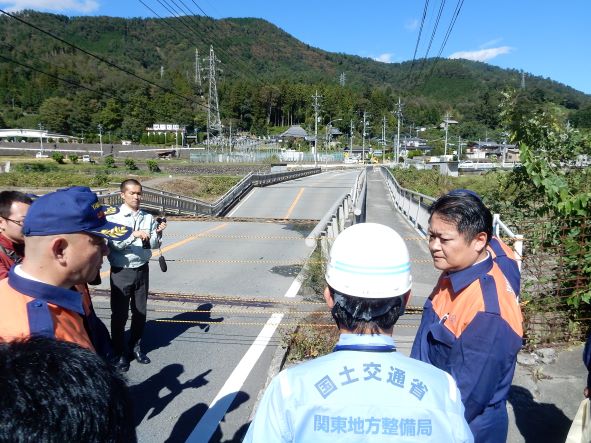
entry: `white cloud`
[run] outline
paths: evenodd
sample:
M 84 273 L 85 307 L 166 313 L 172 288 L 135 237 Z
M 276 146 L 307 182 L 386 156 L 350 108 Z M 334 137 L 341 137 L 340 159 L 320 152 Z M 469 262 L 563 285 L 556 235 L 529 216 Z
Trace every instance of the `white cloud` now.
M 384 53 L 376 57 L 373 57 L 374 60 L 380 62 L 387 63 L 391 63 L 393 62 L 392 57 L 393 59 L 393 54 L 391 53 Z
M 413 31 L 417 29 L 419 24 L 419 20 L 417 19 L 413 19 L 407 21 L 404 26 L 406 30 Z
M 461 51 L 453 53 L 448 57 L 451 59 L 464 59 L 484 62 L 492 59 L 500 55 L 507 54 L 512 52 L 513 48 L 506 46 L 500 46 L 502 47 L 483 49 L 472 51 Z
M 98 1 L 94 0 L 17 0 L 5 1 L 0 1 L 0 5 L 7 5 L 3 8 L 12 11 L 19 11 L 25 9 L 41 10 L 46 11 L 58 12 L 69 11 L 85 13 L 96 11 L 99 7 Z
M 493 47 L 499 44 L 503 39 L 501 38 L 496 38 L 484 43 L 479 46 L 481 49 Z

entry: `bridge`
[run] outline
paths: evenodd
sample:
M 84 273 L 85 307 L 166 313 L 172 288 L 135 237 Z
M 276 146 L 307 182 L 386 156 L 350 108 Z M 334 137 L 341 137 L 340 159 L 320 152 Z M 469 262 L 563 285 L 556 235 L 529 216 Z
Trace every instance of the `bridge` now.
M 334 328 L 324 305 L 315 294 L 303 292 L 302 283 L 307 274 L 314 271 L 314 249 L 327 250 L 335 236 L 353 219 L 386 224 L 400 232 L 409 247 L 412 262 L 413 290 L 412 307 L 420 308 L 437 280 L 438 272 L 433 268 L 424 235 L 425 221 L 423 211 L 428 205 L 428 197 L 414 193 L 402 198 L 407 190 L 397 189 L 385 169 L 371 167 L 366 169 L 334 170 L 251 187 L 240 195 L 240 200 L 226 211 L 226 217 L 170 217 L 161 252 L 168 260 L 168 273 L 161 273 L 156 260 L 150 264 L 151 287 L 144 346 L 153 361 L 150 365 L 132 364 L 128 376 L 135 404 L 138 440 L 144 442 L 173 442 L 241 441 L 265 384 L 282 366 L 286 351 L 286 338 L 298 326 L 306 328 L 313 313 L 318 328 Z M 398 350 L 408 355 L 420 316 L 419 309 L 410 309 L 394 330 Z M 102 273 L 103 283 L 94 290 L 94 304 L 100 317 L 109 325 L 108 270 L 106 262 Z M 515 414 L 511 408 L 510 443 L 522 442 L 523 438 L 515 422 Z

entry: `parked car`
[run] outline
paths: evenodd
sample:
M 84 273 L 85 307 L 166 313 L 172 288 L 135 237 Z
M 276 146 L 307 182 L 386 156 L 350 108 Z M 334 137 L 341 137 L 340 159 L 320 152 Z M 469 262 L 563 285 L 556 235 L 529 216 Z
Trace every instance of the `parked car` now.
M 82 162 L 85 163 L 95 163 L 95 162 L 90 155 L 83 155 L 82 158 Z
M 40 152 L 37 152 L 35 157 L 38 158 L 49 158 L 49 156 L 48 155 L 43 153 L 44 152 L 38 151 Z

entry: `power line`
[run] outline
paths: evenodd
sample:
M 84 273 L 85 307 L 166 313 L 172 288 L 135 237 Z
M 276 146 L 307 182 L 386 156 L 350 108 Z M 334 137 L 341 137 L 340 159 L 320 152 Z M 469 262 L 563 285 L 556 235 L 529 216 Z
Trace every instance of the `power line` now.
M 0 12 L 28 26 L 69 46 L 114 68 L 140 80 L 178 97 L 189 101 L 194 102 L 195 98 L 188 97 L 178 93 L 172 89 L 164 87 L 150 80 L 140 76 L 131 71 L 116 64 L 102 57 L 92 53 L 59 37 L 54 34 L 20 18 L 0 8 Z M 205 106 L 197 102 L 196 104 L 205 108 Z
M 409 78 L 411 74 L 413 69 L 419 45 L 426 16 L 428 10 L 429 0 L 425 0 L 425 3 L 418 36 L 414 51 L 410 69 L 408 74 Z
M 438 12 L 433 28 L 430 40 L 421 65 L 421 68 L 417 77 L 420 78 L 425 68 L 427 58 L 429 53 L 436 34 L 437 30 L 441 17 L 446 1 L 447 0 L 441 0 L 440 6 Z

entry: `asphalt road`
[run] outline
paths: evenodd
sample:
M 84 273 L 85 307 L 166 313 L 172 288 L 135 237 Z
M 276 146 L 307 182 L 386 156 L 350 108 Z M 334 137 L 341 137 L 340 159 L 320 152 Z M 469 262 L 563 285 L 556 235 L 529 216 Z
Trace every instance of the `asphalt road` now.
M 254 190 L 235 207 L 226 219 L 212 222 L 170 221 L 165 233 L 162 251 L 168 261 L 168 272 L 162 273 L 155 261 L 150 264 L 150 290 L 159 295 L 161 300 L 150 300 L 143 348 L 153 361 L 149 366 L 132 363 L 128 376 L 136 407 L 136 420 L 139 442 L 172 442 L 241 441 L 258 394 L 264 385 L 274 352 L 287 328 L 294 323 L 299 311 L 308 307 L 295 297 L 299 288 L 296 277 L 313 250 L 305 245 L 305 238 L 314 227 L 313 223 L 299 223 L 298 220 L 320 219 L 334 203 L 351 189 L 358 171 L 334 171 Z M 93 299 L 99 316 L 109 325 L 108 297 L 98 295 Z M 103 284 L 97 288 L 108 292 L 108 271 L 106 263 L 103 267 Z M 256 222 L 244 222 L 245 217 L 258 218 Z

